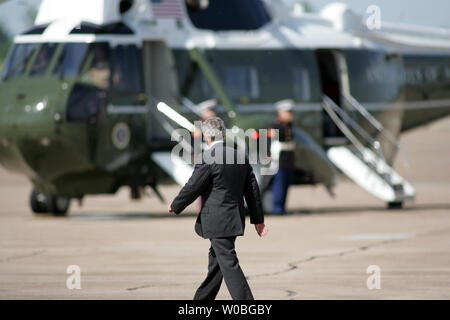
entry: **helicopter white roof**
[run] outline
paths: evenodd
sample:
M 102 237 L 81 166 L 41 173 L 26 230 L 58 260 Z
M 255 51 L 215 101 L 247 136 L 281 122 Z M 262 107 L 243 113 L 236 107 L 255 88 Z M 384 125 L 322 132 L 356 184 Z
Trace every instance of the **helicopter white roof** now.
M 36 25 L 51 24 L 40 36 L 19 36 L 18 40 L 33 37 L 35 41 L 71 41 L 67 38 L 87 39 L 104 38 L 104 35 L 69 35 L 70 31 L 82 21 L 102 25 L 115 22 L 123 21 L 135 31 L 134 37 L 138 39 L 165 39 L 170 47 L 229 48 L 280 48 L 293 47 L 318 48 L 369 47 L 389 45 L 405 48 L 419 48 L 450 49 L 450 31 L 446 29 L 394 24 L 382 21 L 381 30 L 368 30 L 362 16 L 356 14 L 345 5 L 340 3 L 333 3 L 327 6 L 318 14 L 305 13 L 294 1 L 287 2 L 282 0 L 264 0 L 273 20 L 258 30 L 252 31 L 236 31 L 216 32 L 198 29 L 193 26 L 183 5 L 184 17 L 170 18 L 157 18 L 152 13 L 152 2 L 148 0 L 135 0 L 132 7 L 122 16 L 119 11 L 120 0 L 43 0 L 35 22 Z
M 185 11 L 182 27 L 173 20 L 167 19 L 157 19 L 147 12 L 151 11 L 146 7 L 151 6 L 150 1 L 138 0 L 135 6 L 124 16 L 124 20 L 136 30 L 139 36 L 145 39 L 158 38 L 163 38 L 173 47 L 228 48 L 271 48 L 304 47 L 310 48 L 325 47 L 333 48 L 371 46 L 368 40 L 364 45 L 360 38 L 333 28 L 331 22 L 317 15 L 303 13 L 300 17 L 285 7 L 276 5 L 268 6 L 273 20 L 261 28 L 253 31 L 228 31 L 216 32 L 208 30 L 201 30 L 194 27 Z
M 120 0 L 42 0 L 38 13 L 35 20 L 35 25 L 39 25 L 51 23 L 59 20 L 84 21 L 100 25 L 120 21 L 121 17 L 119 11 Z

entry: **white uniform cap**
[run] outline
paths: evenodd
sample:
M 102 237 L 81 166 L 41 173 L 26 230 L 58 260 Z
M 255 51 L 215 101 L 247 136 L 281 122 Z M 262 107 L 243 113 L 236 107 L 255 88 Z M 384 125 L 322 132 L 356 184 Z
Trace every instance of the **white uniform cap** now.
M 292 110 L 294 106 L 294 101 L 290 99 L 284 99 L 286 100 L 282 100 L 275 103 L 275 105 L 278 111 L 292 111 Z
M 198 104 L 197 103 L 197 107 L 200 111 L 213 110 L 214 108 L 217 104 L 217 100 L 215 99 L 210 99 L 205 101 L 204 101 Z

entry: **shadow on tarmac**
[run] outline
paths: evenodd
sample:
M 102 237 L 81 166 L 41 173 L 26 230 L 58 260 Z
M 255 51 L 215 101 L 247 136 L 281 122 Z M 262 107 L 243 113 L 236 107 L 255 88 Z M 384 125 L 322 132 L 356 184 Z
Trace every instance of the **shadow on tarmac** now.
M 179 215 L 164 213 L 148 213 L 144 212 L 130 213 L 103 213 L 97 212 L 95 213 L 68 213 L 70 214 L 66 217 L 70 219 L 91 220 L 129 220 L 152 219 L 158 219 L 191 218 L 198 216 L 194 213 L 183 213 Z
M 310 208 L 306 208 L 291 210 L 285 215 L 276 217 L 287 217 L 297 215 L 336 214 L 351 214 L 367 212 L 399 212 L 412 213 L 416 211 L 431 210 L 450 210 L 450 203 L 442 203 L 438 204 L 415 204 L 407 205 L 401 209 L 388 209 L 383 206 L 354 206 L 332 207 Z M 117 213 L 93 212 L 91 213 L 70 213 L 66 218 L 70 219 L 89 220 L 124 220 L 167 219 L 192 218 L 198 216 L 194 213 L 184 213 L 177 215 L 162 213 L 148 213 L 144 212 L 124 213 Z M 266 216 L 276 216 L 271 214 L 266 214 Z
M 435 204 L 415 204 L 407 205 L 402 208 L 396 208 L 390 209 L 385 206 L 354 206 L 333 207 L 309 208 L 304 208 L 297 210 L 290 210 L 286 216 L 293 215 L 307 215 L 318 214 L 341 213 L 351 213 L 374 212 L 411 212 L 427 210 L 450 210 L 450 203 L 437 203 Z

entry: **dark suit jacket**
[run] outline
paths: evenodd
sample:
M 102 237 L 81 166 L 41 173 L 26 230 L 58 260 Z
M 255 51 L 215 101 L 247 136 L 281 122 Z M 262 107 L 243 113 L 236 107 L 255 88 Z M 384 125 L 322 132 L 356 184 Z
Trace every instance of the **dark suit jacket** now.
M 221 142 L 204 152 L 204 159 L 203 164 L 197 164 L 191 177 L 171 204 L 171 209 L 177 214 L 181 213 L 187 206 L 200 196 L 202 197 L 202 207 L 196 222 L 195 231 L 203 238 L 215 238 L 237 236 L 243 235 L 245 227 L 245 216 L 244 197 L 248 207 L 251 224 L 263 223 L 264 219 L 259 188 L 257 182 L 247 158 L 245 156 L 245 163 L 237 164 L 237 150 L 226 146 Z M 226 164 L 227 152 L 229 158 L 232 154 L 235 160 L 233 164 Z M 204 161 L 209 159 L 219 159 L 219 161 Z

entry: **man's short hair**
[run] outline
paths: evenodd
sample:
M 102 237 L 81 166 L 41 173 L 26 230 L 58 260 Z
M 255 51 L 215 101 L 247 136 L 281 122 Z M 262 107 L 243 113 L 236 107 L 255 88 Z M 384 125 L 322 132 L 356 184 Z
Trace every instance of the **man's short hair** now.
M 202 124 L 202 131 L 205 137 L 210 140 L 212 141 L 223 140 L 225 136 L 226 130 L 225 124 L 223 120 L 221 118 L 217 117 L 211 117 L 213 118 L 206 119 Z

